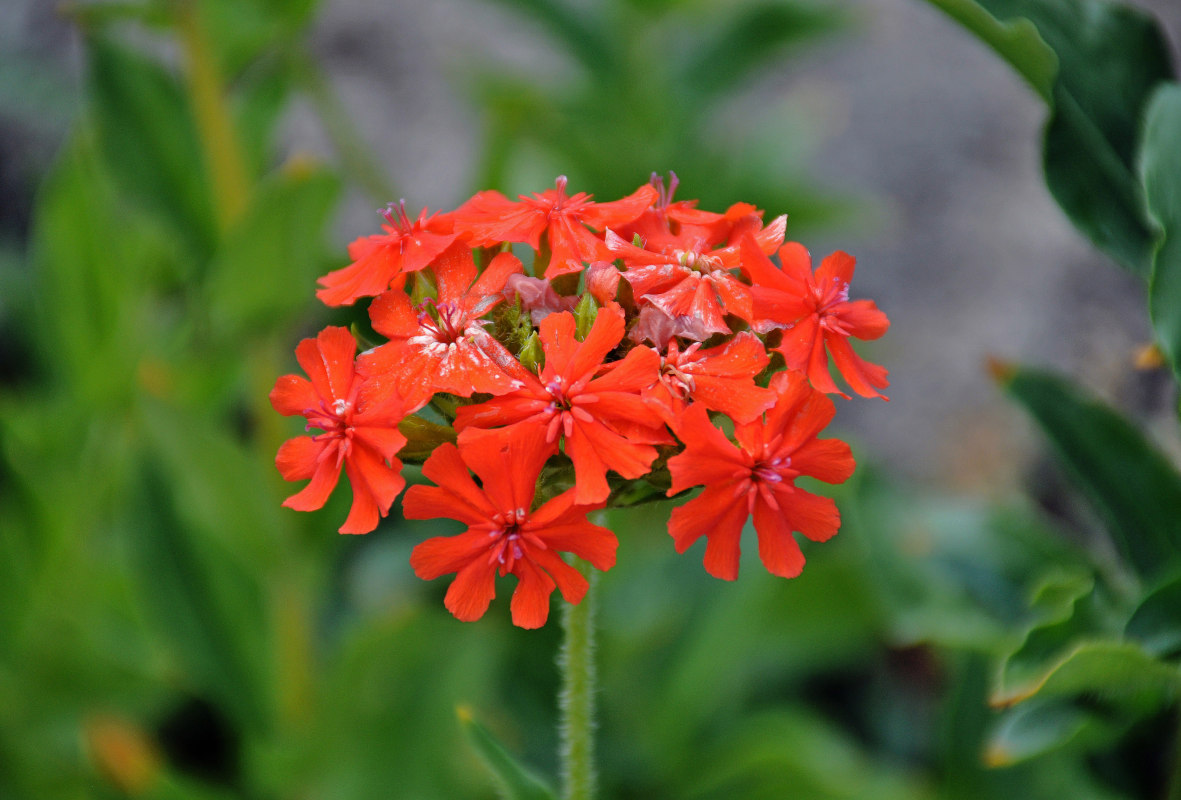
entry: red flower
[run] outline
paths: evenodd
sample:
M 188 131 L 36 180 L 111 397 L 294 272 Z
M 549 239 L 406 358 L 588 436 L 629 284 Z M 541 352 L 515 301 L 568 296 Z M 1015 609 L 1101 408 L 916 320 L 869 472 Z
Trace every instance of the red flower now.
M 381 516 L 385 515 L 404 484 L 396 454 L 407 442 L 397 427 L 404 415 L 401 397 L 357 376 L 354 370 L 355 341 L 347 328 L 327 327 L 314 339 L 304 339 L 296 349 L 297 360 L 311 380 L 293 374 L 279 377 L 269 397 L 276 411 L 286 416 L 299 415 L 307 417 L 307 429 L 320 429 L 323 433 L 290 439 L 279 448 L 276 465 L 286 481 L 312 479 L 304 489 L 284 501 L 283 505 L 302 512 L 321 508 L 338 482 L 342 464 L 353 489 L 353 501 L 349 515 L 339 530 L 343 533 L 367 533 L 375 528 Z
M 653 444 L 671 442 L 661 421 L 638 395 L 642 388 L 654 382 L 660 365 L 658 354 L 646 347 L 634 348 L 607 373 L 596 377 L 606 357 L 624 337 L 624 314 L 617 304 L 601 308 L 583 343 L 575 338 L 576 322 L 569 312 L 550 314 L 540 324 L 540 337 L 546 360 L 539 377 L 528 374 L 524 387 L 481 404 L 460 407 L 454 426 L 461 431 L 460 442 L 485 434 L 503 441 L 526 435 L 546 449 L 547 456 L 557 451 L 560 439 L 574 466 L 576 481 L 576 502 L 584 504 L 604 501 L 610 492 L 605 473 L 610 469 L 627 478 L 637 478 L 647 473 L 657 454 Z M 486 433 L 475 429 L 506 427 Z M 541 438 L 531 438 L 539 430 Z
M 524 628 L 539 628 L 547 621 L 550 597 L 556 585 L 568 602 L 579 603 L 589 587 L 583 575 L 559 556 L 559 552 L 573 553 L 602 571 L 613 567 L 618 542 L 612 531 L 587 521 L 586 512 L 601 506 L 575 506 L 572 488 L 532 511 L 536 480 L 546 459 L 541 430 L 532 429 L 504 442 L 485 438 L 440 446 L 423 465 L 423 474 L 438 486 L 411 486 L 402 502 L 407 519 L 454 518 L 469 526 L 461 535 L 428 539 L 414 548 L 410 562 L 418 577 L 431 580 L 445 574 L 457 574 L 445 597 L 445 606 L 460 620 L 473 621 L 482 617 L 495 593 L 495 575 L 514 574 L 518 580 L 511 604 L 513 623 Z M 478 486 L 468 473 L 469 466 L 481 480 Z
M 321 301 L 330 306 L 350 305 L 360 297 L 377 295 L 392 287 L 400 287 L 403 274 L 425 268 L 455 240 L 457 235 L 453 233 L 450 215 L 433 215 L 428 218 L 426 207 L 421 211 L 417 221 L 410 223 L 403 200 L 396 206 L 391 203 L 383 213 L 389 224 L 382 226 L 386 234 L 358 238 L 349 245 L 349 256 L 354 262 L 348 266 L 332 272 L 317 281 L 324 287 L 315 293 Z
M 530 374 L 485 328 L 489 321 L 479 319 L 500 302 L 507 277 L 522 270 L 521 262 L 509 252 L 497 255 L 478 278 L 471 249 L 458 241 L 440 255 L 434 268 L 438 284 L 438 301 L 429 299 L 416 309 L 404 291 L 392 290 L 381 294 L 369 308 L 374 329 L 391 341 L 360 356 L 358 368 L 366 376 L 391 378 L 410 410 L 422 407 L 436 391 L 468 397 L 474 392 L 501 394 L 523 385 L 522 379 Z
M 626 241 L 609 229 L 605 237 L 605 245 L 626 267 L 623 276 L 631 285 L 638 303 L 649 303 L 675 321 L 685 320 L 680 329 L 688 334 L 700 331 L 702 340 L 713 333 L 731 333 L 724 320 L 725 313 L 748 320 L 752 319 L 753 311 L 750 288 L 729 271 L 739 266 L 739 249 L 735 245 L 711 251 L 709 241 L 701 237 L 684 244 L 684 248 L 665 248 L 658 252 L 642 248 Z M 783 241 L 786 217 L 779 217 L 756 234 L 755 241 L 769 252 Z M 751 217 L 757 226 L 759 219 Z
M 761 559 L 769 571 L 784 578 L 799 575 L 805 560 L 792 534 L 797 530 L 813 541 L 825 541 L 836 533 L 841 521 L 835 502 L 794 486 L 794 478 L 805 474 L 829 483 L 843 483 L 855 468 L 848 445 L 839 440 L 815 438 L 836 413 L 832 401 L 809 386 L 802 373 L 778 373 L 770 383 L 779 398 L 763 420 L 736 426 L 737 447 L 711 423 L 702 404 L 694 404 L 682 416 L 676 431 L 686 450 L 667 461 L 672 478 L 669 496 L 698 484 L 706 487 L 698 497 L 673 510 L 668 527 L 678 552 L 683 552 L 703 535 L 708 539 L 704 562 L 706 570 L 716 577 L 732 581 L 738 574 L 741 533 L 747 519 L 753 515 Z
M 841 250 L 825 258 L 813 274 L 810 255 L 800 243 L 790 242 L 778 250 L 783 270 L 776 268 L 749 237 L 742 242 L 743 267 L 752 277 L 755 325 L 761 329 L 784 327 L 782 343 L 775 349 L 783 355 L 788 368 L 803 371 L 818 390 L 848 397 L 834 383 L 829 372 L 828 357 L 830 352 L 841 374 L 855 392 L 864 397 L 886 397 L 877 390 L 888 386 L 888 370 L 859 357 L 848 342 L 849 337 L 871 340 L 881 337 L 889 327 L 889 321 L 871 300 L 848 301 L 849 285 L 856 261 Z
M 545 274 L 549 278 L 581 270 L 584 262 L 613 259 L 600 240 L 585 225 L 598 230 L 632 221 L 657 198 L 656 190 L 647 184 L 623 199 L 606 203 L 593 203 L 590 195 L 581 192 L 568 197 L 566 193 L 566 176 L 556 179 L 556 188 L 512 201 L 495 191 L 480 192 L 455 212 L 457 229 L 470 233 L 472 246 L 491 246 L 506 242 L 528 242 L 536 251 L 543 233 L 547 235 L 551 256 Z
M 682 351 L 675 340 L 669 341 L 667 354 L 662 357 L 658 381 L 642 391 L 642 396 L 656 407 L 668 423 L 674 423 L 692 399 L 712 410 L 722 412 L 738 423 L 752 422 L 775 403 L 776 395 L 772 390 L 757 386 L 752 379 L 766 367 L 770 360 L 761 341 L 753 333 L 743 331 L 727 342 L 703 351 L 698 341 Z

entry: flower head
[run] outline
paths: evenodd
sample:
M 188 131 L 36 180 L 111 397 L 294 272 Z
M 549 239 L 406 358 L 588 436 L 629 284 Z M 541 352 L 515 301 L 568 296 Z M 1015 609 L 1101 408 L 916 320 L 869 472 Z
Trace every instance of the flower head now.
M 328 306 L 350 305 L 359 297 L 376 296 L 392 286 L 400 286 L 405 274 L 423 269 L 456 239 L 449 215 L 428 215 L 425 207 L 412 223 L 406 214 L 405 199 L 396 205 L 391 203 L 382 213 L 388 224 L 382 226 L 386 233 L 359 238 L 350 244 L 349 253 L 352 263 L 319 279 L 322 288 L 317 291 L 317 297 Z
M 632 221 L 656 200 L 657 191 L 647 184 L 623 199 L 606 203 L 593 203 L 591 195 L 582 192 L 571 195 L 566 194 L 567 178 L 561 175 L 555 182 L 555 188 L 529 196 L 521 195 L 515 202 L 494 191 L 480 192 L 456 212 L 458 227 L 470 234 L 472 246 L 487 246 L 504 242 L 525 242 L 538 249 L 543 233 L 548 237 L 550 259 L 545 274 L 546 278 L 583 270 L 583 261 L 608 260 L 612 257 L 603 244 L 586 226 L 599 230 Z
M 841 518 L 834 502 L 795 486 L 794 479 L 804 474 L 829 483 L 841 483 L 852 474 L 854 463 L 848 445 L 839 440 L 815 438 L 836 413 L 831 400 L 809 386 L 806 378 L 798 372 L 778 373 L 770 383 L 778 398 L 763 419 L 736 426 L 737 447 L 710 421 L 702 404 L 694 404 L 682 416 L 676 431 L 686 449 L 667 462 L 672 479 L 669 496 L 699 484 L 706 487 L 698 497 L 673 510 L 668 529 L 680 553 L 704 535 L 708 540 L 704 563 L 709 574 L 728 580 L 737 578 L 742 528 L 753 515 L 761 560 L 772 574 L 792 578 L 801 572 L 805 560 L 791 532 L 798 531 L 814 541 L 825 541 L 837 532 Z
M 888 371 L 859 357 L 852 349 L 848 338 L 871 340 L 881 337 L 889 327 L 889 321 L 871 300 L 849 300 L 849 287 L 856 261 L 846 253 L 839 251 L 825 258 L 814 273 L 808 251 L 800 243 L 788 242 L 779 251 L 783 270 L 777 268 L 748 237 L 742 244 L 743 268 L 752 276 L 755 325 L 762 330 L 783 327 L 783 340 L 775 349 L 783 355 L 788 368 L 803 371 L 815 387 L 821 391 L 849 396 L 839 390 L 829 374 L 828 353 L 832 356 L 842 376 L 858 395 L 886 399 L 878 390 L 889 386 Z
M 279 448 L 275 464 L 286 480 L 311 480 L 305 488 L 285 500 L 283 505 L 302 512 L 321 508 L 337 483 L 343 465 L 353 489 L 353 504 L 340 533 L 367 533 L 375 528 L 405 484 L 396 454 L 407 441 L 397 428 L 404 415 L 401 397 L 381 383 L 362 379 L 354 371 L 355 340 L 346 328 L 328 326 L 314 339 L 304 339 L 296 349 L 297 360 L 311 380 L 293 374 L 280 377 L 270 395 L 271 404 L 282 414 L 306 416 L 308 430 L 317 429 L 322 433 L 290 439 Z
M 509 440 L 494 440 L 486 437 L 439 447 L 423 465 L 423 474 L 438 485 L 410 487 L 403 502 L 407 519 L 454 518 L 468 525 L 467 531 L 454 537 L 434 537 L 414 547 L 410 563 L 418 577 L 429 580 L 451 573 L 457 574 L 446 594 L 445 605 L 459 620 L 473 621 L 483 616 L 495 594 L 495 576 L 514 575 L 518 581 L 511 604 L 513 623 L 524 628 L 540 628 L 548 619 L 550 595 L 556 586 L 568 602 L 579 603 L 589 586 L 581 573 L 563 559 L 559 552 L 573 553 L 602 571 L 614 566 L 617 540 L 612 531 L 587 521 L 586 513 L 602 505 L 576 505 L 572 488 L 534 509 L 535 484 L 547 456 L 537 439 L 544 434 L 532 428 Z M 481 481 L 478 485 L 469 474 L 469 467 Z

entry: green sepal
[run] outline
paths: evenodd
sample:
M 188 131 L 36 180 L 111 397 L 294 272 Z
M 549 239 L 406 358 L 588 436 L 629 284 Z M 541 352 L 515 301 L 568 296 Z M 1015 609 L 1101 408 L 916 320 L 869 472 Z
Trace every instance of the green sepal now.
M 576 338 L 580 341 L 584 340 L 590 331 L 598 312 L 598 306 L 592 295 L 588 292 L 582 295 L 574 310 L 576 325 Z
M 422 463 L 440 444 L 456 442 L 457 435 L 453 428 L 431 422 L 416 415 L 410 415 L 399 422 L 398 429 L 408 441 L 397 454 L 400 459 L 407 462 Z
M 535 373 L 539 372 L 544 362 L 544 353 L 539 336 L 534 330 L 529 336 L 521 347 L 517 355 L 519 361 L 525 368 Z

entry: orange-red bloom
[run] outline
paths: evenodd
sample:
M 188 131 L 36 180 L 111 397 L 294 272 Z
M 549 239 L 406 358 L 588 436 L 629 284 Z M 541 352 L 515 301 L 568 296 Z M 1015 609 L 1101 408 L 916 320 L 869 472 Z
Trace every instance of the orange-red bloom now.
M 702 351 L 698 342 L 681 351 L 675 339 L 668 343 L 668 352 L 662 357 L 658 381 L 643 390 L 642 396 L 653 405 L 668 423 L 674 424 L 692 399 L 710 409 L 724 413 L 736 422 L 745 423 L 754 420 L 775 403 L 776 395 L 772 390 L 756 386 L 754 379 L 768 364 L 770 360 L 761 341 L 752 333 L 744 331 L 737 334 L 732 340 Z
M 472 246 L 489 246 L 507 242 L 528 242 L 536 251 L 543 233 L 547 235 L 551 258 L 544 275 L 548 278 L 581 270 L 584 262 L 613 259 L 599 238 L 585 226 L 599 230 L 629 222 L 639 216 L 657 197 L 656 189 L 646 184 L 624 199 L 606 203 L 594 203 L 587 193 L 566 194 L 567 177 L 559 176 L 555 188 L 513 201 L 496 191 L 481 191 L 455 213 L 457 229 L 470 234 Z
M 461 433 L 460 441 L 487 434 L 501 440 L 528 435 L 551 455 L 562 444 L 574 467 L 577 487 L 576 502 L 585 504 L 605 501 L 610 492 L 605 473 L 610 469 L 627 478 L 637 478 L 647 473 L 657 454 L 653 444 L 671 442 L 660 419 L 638 395 L 657 378 L 660 358 L 651 348 L 634 348 L 607 373 L 596 377 L 605 359 L 624 335 L 624 314 L 617 304 L 601 308 L 584 342 L 575 338 L 576 323 L 569 311 L 549 315 L 540 324 L 540 337 L 546 360 L 539 377 L 528 374 L 523 388 L 476 405 L 459 408 L 455 426 Z M 542 432 L 541 438 L 532 438 L 535 431 Z M 480 428 L 501 428 L 486 433 Z
M 800 243 L 790 242 L 778 250 L 783 270 L 777 269 L 749 236 L 742 243 L 743 267 L 752 278 L 755 325 L 762 330 L 783 327 L 783 338 L 776 350 L 784 356 L 788 368 L 803 371 L 816 388 L 827 393 L 838 393 L 847 398 L 832 380 L 828 366 L 829 352 L 841 374 L 855 392 L 861 396 L 888 399 L 877 390 L 889 386 L 887 369 L 858 357 L 849 343 L 849 337 L 871 340 L 881 337 L 889 327 L 889 321 L 871 300 L 848 300 L 849 284 L 854 271 L 855 259 L 840 250 L 825 258 L 813 273 L 809 252 Z
M 510 253 L 498 254 L 479 277 L 469 247 L 457 241 L 439 257 L 433 269 L 438 283 L 438 300 L 428 299 L 416 309 L 405 291 L 393 290 L 381 294 L 369 308 L 374 329 L 390 341 L 359 357 L 358 369 L 366 375 L 393 381 L 410 411 L 422 407 L 436 391 L 468 397 L 475 392 L 500 394 L 522 386 L 524 378 L 529 375 L 512 354 L 485 329 L 489 321 L 480 319 L 502 300 L 502 291 L 509 276 L 523 271 L 520 261 Z
M 727 313 L 750 321 L 753 311 L 750 287 L 738 279 L 730 270 L 739 266 L 739 248 L 733 245 L 715 250 L 707 238 L 694 238 L 657 251 L 636 246 L 608 229 L 604 242 L 614 256 L 620 258 L 626 267 L 623 277 L 630 283 L 637 302 L 650 304 L 678 324 L 678 334 L 702 340 L 714 333 L 729 333 L 730 329 L 723 318 Z M 782 242 L 787 218 L 779 216 L 763 229 L 756 215 L 748 215 L 757 230 L 754 240 L 769 253 Z
M 841 483 L 853 473 L 854 463 L 848 445 L 839 440 L 815 438 L 836 413 L 832 401 L 809 386 L 804 375 L 794 372 L 776 374 L 770 384 L 779 397 L 764 419 L 736 426 L 737 447 L 710 421 L 702 404 L 694 404 L 683 414 L 676 431 L 686 450 L 667 461 L 672 480 L 669 496 L 699 484 L 706 487 L 698 497 L 673 510 L 668 527 L 678 552 L 683 552 L 703 535 L 708 539 L 704 562 L 707 572 L 730 581 L 738 575 L 741 533 L 747 519 L 753 516 L 761 560 L 771 573 L 790 578 L 800 574 L 805 560 L 792 533 L 797 530 L 813 541 L 825 541 L 837 532 L 841 520 L 833 500 L 818 496 L 795 486 L 794 479 L 805 474 L 829 483 Z
M 323 288 L 317 291 L 317 297 L 328 306 L 350 305 L 360 297 L 377 295 L 392 287 L 400 287 L 405 274 L 425 268 L 456 239 L 449 214 L 428 216 L 425 207 L 413 224 L 407 217 L 404 200 L 397 205 L 391 204 L 383 213 L 389 225 L 382 225 L 387 234 L 357 238 L 348 246 L 349 256 L 353 262 L 348 266 L 332 272 L 317 281 Z
M 303 490 L 286 499 L 283 505 L 302 512 L 321 508 L 337 483 L 343 465 L 353 490 L 353 504 L 340 533 L 367 533 L 376 527 L 380 517 L 385 515 L 404 484 L 396 454 L 407 442 L 397 427 L 404 415 L 402 400 L 397 394 L 358 377 L 354 370 L 355 340 L 346 328 L 328 326 L 314 339 L 304 339 L 296 349 L 297 360 L 311 380 L 293 374 L 279 377 L 269 397 L 276 411 L 286 416 L 301 415 L 307 418 L 307 430 L 320 429 L 320 435 L 295 437 L 281 445 L 275 462 L 285 480 L 311 480 Z
M 575 505 L 573 488 L 532 510 L 537 477 L 548 455 L 539 439 L 545 432 L 534 428 L 508 440 L 497 441 L 487 437 L 438 447 L 423 466 L 423 474 L 438 486 L 412 486 L 402 502 L 407 519 L 454 518 L 468 525 L 466 532 L 452 537 L 434 537 L 414 547 L 410 564 L 420 578 L 431 580 L 445 574 L 457 574 L 445 597 L 445 606 L 461 621 L 479 620 L 495 596 L 495 576 L 513 574 L 519 580 L 511 602 L 513 623 L 524 628 L 540 628 L 548 618 L 550 597 L 555 585 L 569 603 L 579 603 L 589 587 L 584 576 L 558 554 L 571 552 L 602 571 L 613 567 L 618 542 L 612 531 L 586 521 L 587 512 L 602 505 Z M 480 486 L 469 476 L 469 467 L 480 478 Z

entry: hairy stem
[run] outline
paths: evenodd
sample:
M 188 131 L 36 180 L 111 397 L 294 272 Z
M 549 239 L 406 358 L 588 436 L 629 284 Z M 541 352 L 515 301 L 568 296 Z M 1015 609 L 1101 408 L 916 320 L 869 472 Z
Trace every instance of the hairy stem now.
M 597 574 L 588 563 L 578 561 L 576 565 L 587 578 L 590 584 L 587 594 L 578 605 L 565 604 L 562 620 L 565 637 L 559 657 L 559 666 L 562 676 L 562 687 L 559 701 L 563 800 L 591 800 L 595 793 L 596 773 L 594 763 L 595 698 L 594 629 L 594 598 Z

